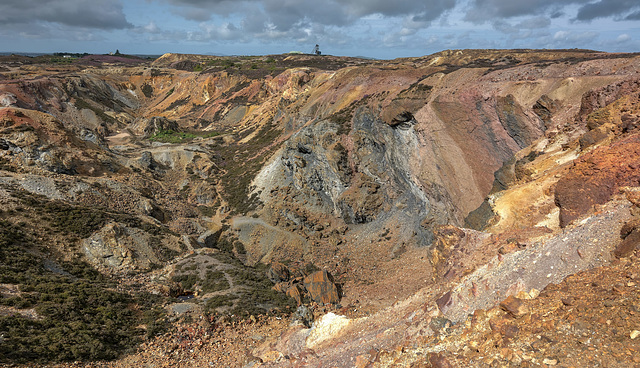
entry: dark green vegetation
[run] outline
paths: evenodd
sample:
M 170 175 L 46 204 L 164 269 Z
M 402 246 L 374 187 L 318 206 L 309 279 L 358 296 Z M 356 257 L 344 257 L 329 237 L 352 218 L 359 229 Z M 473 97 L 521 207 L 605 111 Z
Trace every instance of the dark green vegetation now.
M 153 96 L 153 87 L 150 85 L 146 83 L 145 83 L 141 86 L 141 90 L 145 96 L 145 97 L 150 98 Z
M 38 215 L 48 226 L 42 226 L 48 228 L 52 231 L 73 237 L 86 238 L 109 222 L 113 221 L 125 224 L 132 227 L 136 227 L 156 236 L 171 233 L 168 229 L 141 220 L 137 217 L 129 214 L 115 212 L 102 208 L 94 207 L 74 206 L 61 201 L 50 200 L 43 196 L 30 193 L 22 190 L 18 190 L 11 188 L 12 195 L 21 201 L 24 205 L 39 209 Z
M 17 286 L 18 292 L 1 295 L 0 308 L 9 308 L 9 313 L 0 315 L 0 333 L 3 337 L 0 346 L 0 362 L 5 363 L 64 361 L 82 361 L 112 359 L 134 348 L 141 340 L 145 331 L 135 326 L 147 325 L 147 334 L 161 333 L 164 328 L 164 313 L 153 305 L 157 298 L 148 294 L 130 295 L 115 291 L 115 284 L 81 261 L 64 262 L 46 259 L 41 245 L 28 236 L 33 231 L 25 225 L 17 225 L 0 219 L 0 283 Z M 32 313 L 23 315 L 17 311 L 32 309 Z
M 262 314 L 267 310 L 274 308 L 278 312 L 285 313 L 294 311 L 296 307 L 295 301 L 288 296 L 272 289 L 273 285 L 270 280 L 266 277 L 267 265 L 259 263 L 255 268 L 239 267 L 234 268 L 229 272 L 235 283 L 244 289 L 237 293 L 237 298 L 231 311 L 232 315 L 245 316 Z M 207 302 L 207 308 L 211 308 L 213 303 Z
M 143 292 L 125 293 L 117 290 L 116 282 L 100 273 L 83 261 L 76 244 L 78 237 L 86 237 L 111 220 L 144 230 L 156 238 L 170 231 L 164 228 L 145 222 L 134 216 L 95 208 L 76 206 L 60 201 L 55 201 L 12 187 L 5 187 L 22 207 L 0 211 L 0 284 L 7 286 L 0 289 L 0 333 L 3 337 L 0 346 L 0 363 L 70 361 L 84 361 L 113 359 L 137 346 L 145 336 L 150 337 L 168 329 L 163 309 L 159 307 L 163 302 L 162 298 Z M 51 245 L 61 237 L 66 240 L 68 252 L 63 256 Z M 176 256 L 175 251 L 160 249 L 159 253 L 165 261 Z

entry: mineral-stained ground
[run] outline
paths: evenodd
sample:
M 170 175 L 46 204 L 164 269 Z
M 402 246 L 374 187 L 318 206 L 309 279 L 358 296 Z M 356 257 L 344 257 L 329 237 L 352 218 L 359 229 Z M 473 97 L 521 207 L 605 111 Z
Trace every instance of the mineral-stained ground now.
M 422 57 L 381 61 L 329 56 L 291 55 L 232 57 L 167 54 L 153 61 L 134 57 L 87 56 L 77 59 L 10 56 L 0 57 L 0 364 L 6 366 L 97 367 L 640 367 L 640 58 L 637 54 L 613 54 L 582 50 L 455 50 Z

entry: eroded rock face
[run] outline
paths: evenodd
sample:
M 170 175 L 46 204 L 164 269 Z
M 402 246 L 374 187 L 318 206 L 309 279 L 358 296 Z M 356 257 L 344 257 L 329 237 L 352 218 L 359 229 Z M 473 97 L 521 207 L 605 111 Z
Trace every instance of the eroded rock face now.
M 555 200 L 560 210 L 560 225 L 563 227 L 592 210 L 594 206 L 603 204 L 609 200 L 619 187 L 626 186 L 640 186 L 640 135 L 636 134 L 627 138 L 608 147 L 601 147 L 575 161 L 570 173 L 559 180 L 555 192 Z
M 399 103 L 394 101 L 385 108 L 383 110 L 382 114 L 382 118 L 389 126 L 394 127 L 401 127 L 406 129 L 410 127 L 411 125 L 416 123 L 415 118 L 413 112 L 409 111 L 410 107 L 408 104 Z

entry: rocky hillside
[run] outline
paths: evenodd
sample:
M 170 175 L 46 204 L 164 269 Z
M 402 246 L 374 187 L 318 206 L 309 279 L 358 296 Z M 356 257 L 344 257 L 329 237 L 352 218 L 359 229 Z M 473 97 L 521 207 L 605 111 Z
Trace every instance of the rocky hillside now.
M 147 340 L 139 354 L 126 357 L 132 365 L 151 359 L 144 350 L 165 351 L 179 327 L 184 335 L 196 323 L 203 344 L 223 343 L 232 352 L 236 345 L 253 346 L 239 355 L 216 356 L 220 364 L 238 366 L 470 366 L 558 364 L 581 366 L 586 355 L 565 361 L 563 353 L 576 346 L 533 347 L 529 332 L 540 321 L 538 335 L 560 342 L 557 314 L 568 308 L 578 314 L 578 334 L 601 333 L 586 306 L 619 309 L 625 322 L 609 322 L 623 338 L 613 340 L 632 353 L 602 361 L 615 343 L 599 336 L 594 348 L 603 366 L 630 366 L 640 328 L 633 305 L 638 219 L 640 92 L 640 57 L 633 54 L 611 54 L 580 50 L 457 50 L 417 58 L 376 61 L 328 56 L 276 55 L 257 57 L 219 57 L 168 54 L 156 60 L 88 57 L 71 62 L 10 57 L 0 61 L 0 196 L 3 202 L 0 259 L 0 338 L 1 363 L 111 359 Z M 85 298 L 81 284 L 111 292 L 128 313 L 105 314 L 120 324 L 109 327 L 123 332 L 120 338 L 106 339 L 113 333 L 86 320 L 97 313 L 93 304 L 73 307 L 72 302 Z M 60 341 L 60 330 L 72 336 L 46 352 L 33 344 L 44 337 L 29 332 L 23 325 L 36 325 L 51 342 Z M 596 276 L 605 278 L 587 301 L 575 294 L 578 285 Z M 254 343 L 228 336 L 243 329 L 262 331 Z M 299 304 L 292 328 L 281 324 L 274 316 L 291 315 Z M 52 309 L 88 308 L 80 315 L 55 315 Z M 66 285 L 65 298 L 50 299 L 54 284 Z M 607 292 L 615 285 L 621 296 L 607 306 Z

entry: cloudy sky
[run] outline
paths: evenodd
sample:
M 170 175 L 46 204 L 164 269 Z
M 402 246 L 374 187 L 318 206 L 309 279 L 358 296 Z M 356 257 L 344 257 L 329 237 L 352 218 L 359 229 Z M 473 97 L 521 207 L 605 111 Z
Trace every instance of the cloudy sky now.
M 124 53 L 139 54 L 160 54 L 168 52 L 233 55 L 277 54 L 292 51 L 311 52 L 317 42 L 324 54 L 386 58 L 426 55 L 446 49 L 481 48 L 584 48 L 615 52 L 640 52 L 640 0 L 3 0 L 0 4 L 0 52 L 75 52 L 106 53 L 117 49 Z

